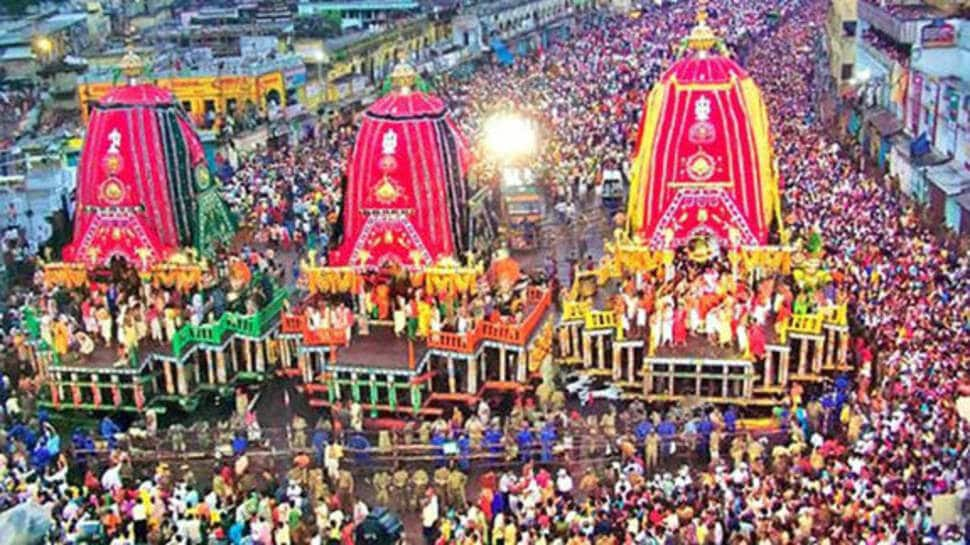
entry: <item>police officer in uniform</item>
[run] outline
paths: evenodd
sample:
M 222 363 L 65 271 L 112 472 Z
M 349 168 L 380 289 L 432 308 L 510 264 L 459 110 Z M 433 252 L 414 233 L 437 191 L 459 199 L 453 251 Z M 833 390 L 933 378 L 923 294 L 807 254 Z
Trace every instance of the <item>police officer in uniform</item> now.
M 410 477 L 408 472 L 398 467 L 392 476 L 391 489 L 393 494 L 395 506 L 402 512 L 406 511 L 408 507 L 408 498 L 412 495 L 408 489 Z
M 412 492 L 409 496 L 410 500 L 410 506 L 412 510 L 418 510 L 420 507 L 420 499 L 424 497 L 425 492 L 429 483 L 429 477 L 427 473 L 424 469 L 419 469 L 413 472 L 411 481 L 412 485 Z
M 375 490 L 375 500 L 378 505 L 383 506 L 388 506 L 390 498 L 389 488 L 391 483 L 391 477 L 387 472 L 381 471 L 375 474 L 372 482 Z
M 450 507 L 460 511 L 465 509 L 467 502 L 465 490 L 468 478 L 465 474 L 456 467 L 452 469 L 448 477 L 446 490 L 448 503 Z

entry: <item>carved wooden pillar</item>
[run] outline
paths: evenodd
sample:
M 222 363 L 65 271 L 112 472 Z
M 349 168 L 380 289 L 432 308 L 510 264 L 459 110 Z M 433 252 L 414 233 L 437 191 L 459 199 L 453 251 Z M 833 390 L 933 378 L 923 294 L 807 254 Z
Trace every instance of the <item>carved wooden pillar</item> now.
M 477 384 L 478 366 L 478 357 L 472 356 L 467 359 L 467 394 L 476 395 L 478 390 Z
M 190 360 L 192 367 L 192 375 L 194 378 L 194 384 L 197 385 L 202 383 L 201 377 L 202 365 L 202 361 L 205 357 L 200 354 L 207 352 L 200 347 L 194 353 Z
M 798 371 L 798 375 L 803 376 L 807 374 L 807 370 L 808 360 L 807 356 L 808 346 L 808 339 L 802 336 L 799 340 L 799 349 L 797 367 Z
M 778 370 L 778 385 L 784 388 L 787 386 L 788 380 L 790 361 L 790 349 L 782 350 L 780 354 L 780 362 Z
M 773 382 L 773 363 L 776 352 L 775 350 L 768 350 L 764 359 L 763 384 L 765 388 L 771 387 Z
M 829 368 L 834 366 L 836 347 L 835 342 L 836 334 L 834 329 L 830 328 L 826 328 L 825 342 L 824 346 L 825 356 L 825 366 Z
M 507 353 L 506 349 L 504 345 L 500 345 L 499 350 L 499 381 L 504 383 L 507 379 Z
M 614 344 L 612 352 L 612 376 L 614 381 L 620 381 L 622 374 L 622 359 L 623 349 L 620 347 Z
M 839 366 L 843 366 L 847 364 L 847 358 L 849 342 L 849 333 L 847 329 L 845 329 L 839 332 L 839 341 L 837 363 Z
M 588 333 L 584 333 L 582 339 L 583 345 L 583 358 L 584 368 L 590 368 L 592 365 L 592 340 Z
M 448 378 L 448 383 L 449 393 L 456 394 L 456 381 L 455 372 L 454 359 L 450 354 L 446 359 Z
M 226 369 L 225 354 L 224 350 L 220 349 L 216 354 L 216 379 L 219 384 L 223 384 L 227 383 L 228 379 Z
M 180 365 L 176 365 L 176 377 L 178 393 L 183 396 L 188 396 L 188 383 L 185 369 L 184 365 L 178 364 Z
M 643 368 L 643 394 L 645 398 L 653 393 L 654 388 L 654 384 L 652 368 L 650 364 L 645 362 Z
M 306 384 L 311 382 L 313 373 L 309 367 L 305 353 L 301 351 L 297 351 L 296 364 L 299 371 L 302 381 Z
M 630 383 L 634 383 L 636 381 L 635 368 L 635 347 L 631 345 L 627 347 L 627 379 Z
M 568 327 L 570 334 L 570 352 L 571 356 L 575 356 L 580 347 L 578 327 L 574 325 L 569 325 Z M 585 352 L 583 355 L 585 362 Z
M 607 363 L 605 357 L 605 335 L 600 335 L 597 340 L 597 355 L 598 359 L 597 364 L 597 368 L 602 369 L 606 369 Z
M 253 373 L 253 357 L 252 350 L 249 339 L 243 339 L 244 351 L 244 359 L 246 372 Z
M 172 368 L 172 363 L 166 359 L 163 363 L 163 372 L 164 376 L 165 390 L 167 395 L 173 395 L 176 391 L 174 383 Z
M 482 383 L 488 382 L 487 363 L 487 358 L 484 350 L 479 357 L 480 357 L 480 362 L 479 369 Z
M 822 340 L 817 339 L 813 339 L 812 343 L 814 347 L 813 360 L 813 373 L 819 376 L 822 372 L 824 344 Z
M 727 398 L 729 394 L 729 389 L 728 385 L 729 381 L 729 367 L 725 364 L 722 368 L 722 387 L 721 389 L 722 393 L 720 397 Z
M 211 351 L 205 349 L 205 356 L 207 373 L 208 378 L 207 382 L 211 384 L 216 383 L 213 355 Z
M 558 342 L 560 349 L 560 355 L 565 358 L 571 356 L 572 352 L 572 348 L 570 344 L 571 340 L 570 332 L 571 326 L 565 325 L 558 329 Z
M 264 341 L 254 341 L 256 349 L 256 371 L 262 374 L 265 370 L 266 364 L 264 350 Z

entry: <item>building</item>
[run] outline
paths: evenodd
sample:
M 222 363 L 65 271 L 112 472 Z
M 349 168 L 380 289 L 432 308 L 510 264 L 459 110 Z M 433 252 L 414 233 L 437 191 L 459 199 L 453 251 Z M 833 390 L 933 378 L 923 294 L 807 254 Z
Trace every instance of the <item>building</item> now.
M 339 21 L 341 30 L 354 29 L 364 30 L 376 27 L 381 27 L 394 20 L 413 16 L 419 14 L 422 10 L 422 4 L 417 0 L 355 0 L 335 1 L 305 0 L 298 3 L 297 10 L 297 16 L 301 18 L 332 18 Z
M 837 91 L 843 87 L 853 76 L 856 54 L 857 0 L 832 0 L 827 13 L 825 27 L 826 48 L 828 53 L 830 80 L 833 84 L 832 89 Z
M 245 41 L 252 43 L 256 37 L 288 45 L 294 30 L 293 18 L 286 5 L 276 0 L 262 0 L 258 2 L 242 2 L 227 6 L 214 5 L 203 3 L 198 7 L 180 10 L 176 19 L 152 29 L 147 37 L 160 44 L 174 43 L 183 48 L 205 48 L 211 50 L 215 57 L 236 56 L 246 53 Z
M 104 0 L 103 5 L 105 11 L 111 18 L 112 33 L 118 36 L 124 36 L 131 27 L 142 33 L 173 20 L 173 6 L 176 0 Z
M 495 52 L 500 54 L 504 48 L 514 55 L 524 55 L 540 47 L 545 47 L 553 38 L 565 38 L 570 34 L 575 13 L 594 8 L 595 3 L 589 0 L 535 0 L 531 1 L 501 0 L 480 5 L 478 13 L 484 35 L 489 39 L 489 47 Z
M 262 58 L 240 57 L 209 58 L 191 66 L 161 66 L 157 63 L 149 79 L 160 87 L 171 90 L 198 127 L 210 128 L 216 117 L 225 113 L 239 119 L 246 115 L 268 116 L 269 120 L 298 117 L 304 113 L 306 67 L 298 56 L 291 54 L 276 54 Z M 87 121 L 91 101 L 99 99 L 120 82 L 114 69 L 91 69 L 78 80 L 77 95 L 83 118 Z
M 409 59 L 421 72 L 430 69 L 427 63 L 444 44 L 450 44 L 452 39 L 451 23 L 447 20 L 435 21 L 424 14 L 397 22 L 393 28 L 383 31 L 375 29 L 348 33 L 336 38 L 299 37 L 295 39 L 294 50 L 305 60 L 312 81 L 307 91 L 310 103 L 316 98 L 318 105 L 337 105 L 361 98 L 379 88 L 400 59 Z
M 878 2 L 874 0 L 858 0 L 858 21 L 856 37 L 856 60 L 852 75 L 844 89 L 843 120 L 845 130 L 857 139 L 866 155 L 888 171 L 898 182 L 901 191 L 922 205 L 929 221 L 966 233 L 966 192 L 970 190 L 970 38 L 968 20 L 960 18 L 956 2 Z
M 79 56 L 101 41 L 93 40 L 90 31 L 88 13 L 76 12 L 74 13 L 50 13 L 30 16 L 22 19 L 0 22 L 0 64 L 9 79 L 34 80 L 43 67 L 56 62 L 68 55 Z M 100 17 L 95 13 L 94 18 Z
M 966 195 L 970 190 L 970 34 L 970 22 L 965 20 L 933 22 L 921 29 L 921 48 L 913 55 L 905 121 L 909 134 L 915 138 L 922 138 L 928 143 L 930 151 L 927 155 L 942 157 L 944 162 L 910 169 L 910 193 L 926 206 L 927 215 L 931 221 L 943 223 L 957 232 L 966 225 L 962 218 L 970 212 L 965 206 L 967 202 Z

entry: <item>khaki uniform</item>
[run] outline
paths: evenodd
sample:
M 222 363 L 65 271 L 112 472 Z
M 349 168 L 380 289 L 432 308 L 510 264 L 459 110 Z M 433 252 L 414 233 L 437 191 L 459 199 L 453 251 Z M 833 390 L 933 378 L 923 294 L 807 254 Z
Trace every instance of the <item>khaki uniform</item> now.
M 400 469 L 393 473 L 391 485 L 395 506 L 403 512 L 407 509 L 407 502 L 412 493 L 408 491 L 410 477 L 407 471 Z
M 764 450 L 764 446 L 760 442 L 752 440 L 749 443 L 747 447 L 747 452 L 748 460 L 749 464 L 753 464 L 757 461 L 760 461 Z
M 464 510 L 467 500 L 465 490 L 468 478 L 463 472 L 457 469 L 453 469 L 448 476 L 447 485 L 447 500 L 449 505 L 457 510 Z
M 588 495 L 595 491 L 599 485 L 599 479 L 593 470 L 589 469 L 580 480 L 578 488 L 583 494 Z
M 389 487 L 391 483 L 391 476 L 387 473 L 382 471 L 375 474 L 373 481 L 373 485 L 375 489 L 375 500 L 378 505 L 384 506 L 388 506 L 390 499 Z
M 381 430 L 378 435 L 378 452 L 387 453 L 391 452 L 393 446 L 390 433 L 388 430 Z
M 711 461 L 718 461 L 720 458 L 720 445 L 722 440 L 722 436 L 721 432 L 716 429 L 710 433 L 709 445 L 710 455 Z
M 470 445 L 473 450 L 477 450 L 482 444 L 484 430 L 481 421 L 477 418 L 470 418 L 466 426 L 466 432 L 467 430 Z
M 445 467 L 441 467 L 434 471 L 433 476 L 433 481 L 436 493 L 439 494 L 441 498 L 447 500 L 446 492 L 450 471 Z
M 431 434 L 431 425 L 426 421 L 421 424 L 421 425 L 418 431 L 418 442 L 421 444 L 427 444 L 430 442 Z
M 565 394 L 561 390 L 557 390 L 552 393 L 550 401 L 553 411 L 561 411 L 565 406 L 566 401 Z
M 307 427 L 307 423 L 302 417 L 296 416 L 294 419 L 292 427 L 293 431 L 293 438 L 292 436 L 293 447 L 300 449 L 306 448 L 306 435 L 305 431 Z
M 535 391 L 540 409 L 547 412 L 551 405 L 551 397 L 553 390 L 551 386 L 545 383 L 543 383 L 537 386 Z
M 422 469 L 418 469 L 413 473 L 411 482 L 413 487 L 412 492 L 409 497 L 410 499 L 410 506 L 412 510 L 417 510 L 420 506 L 420 500 L 424 497 L 425 491 L 429 483 L 429 478 L 427 472 Z
M 645 440 L 645 464 L 647 469 L 652 469 L 657 466 L 659 459 L 659 435 L 655 433 L 649 433 Z
M 615 413 L 611 411 L 602 415 L 600 422 L 600 426 L 604 435 L 611 440 L 615 439 L 617 434 Z
M 730 455 L 734 463 L 734 466 L 739 466 L 742 461 L 743 461 L 746 451 L 744 438 L 738 434 L 732 441 Z
M 352 474 L 346 470 L 340 470 L 337 481 L 338 494 L 341 506 L 344 510 L 348 510 L 352 508 L 354 501 L 354 480 Z

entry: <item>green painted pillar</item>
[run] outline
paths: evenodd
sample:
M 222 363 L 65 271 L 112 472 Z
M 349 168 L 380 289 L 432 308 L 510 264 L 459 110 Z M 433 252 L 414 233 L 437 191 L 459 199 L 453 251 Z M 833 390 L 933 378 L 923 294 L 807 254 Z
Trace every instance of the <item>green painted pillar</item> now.
M 393 375 L 388 375 L 387 380 L 388 403 L 390 408 L 392 412 L 396 411 L 397 407 L 397 395 L 396 388 L 394 382 Z
M 375 374 L 371 373 L 369 379 L 369 383 L 370 399 L 371 409 L 370 413 L 372 418 L 376 418 L 378 413 L 376 407 L 378 403 L 378 392 L 376 378 Z
M 357 372 L 353 372 L 350 374 L 351 386 L 351 390 L 352 400 L 359 403 L 361 399 L 360 388 Z
M 418 414 L 421 407 L 421 394 L 418 385 L 412 385 L 410 389 L 411 389 L 411 402 L 414 413 L 416 415 Z

